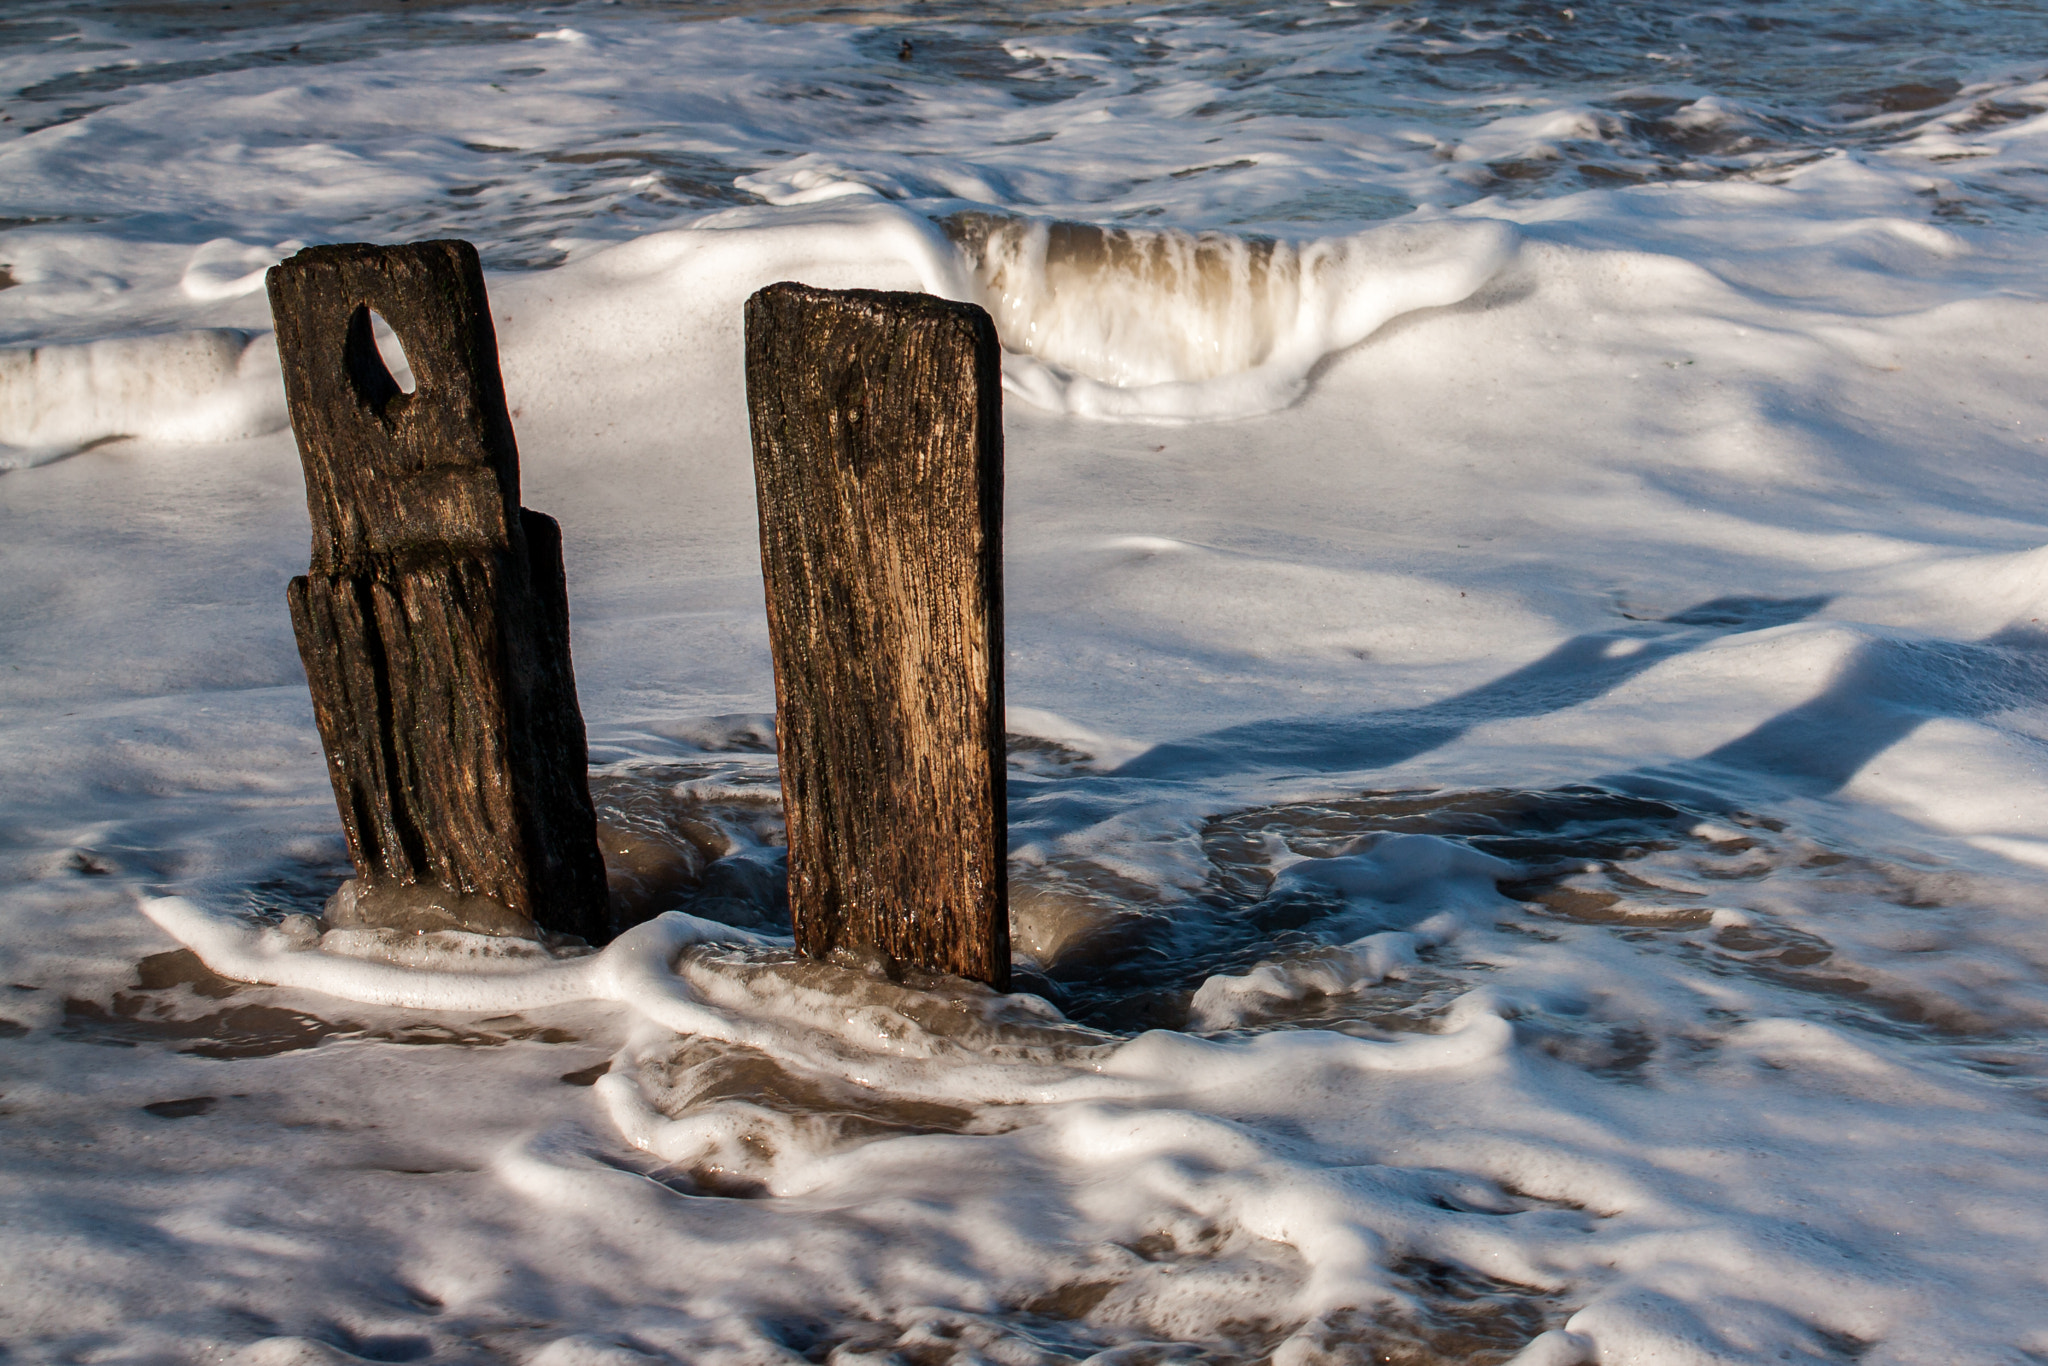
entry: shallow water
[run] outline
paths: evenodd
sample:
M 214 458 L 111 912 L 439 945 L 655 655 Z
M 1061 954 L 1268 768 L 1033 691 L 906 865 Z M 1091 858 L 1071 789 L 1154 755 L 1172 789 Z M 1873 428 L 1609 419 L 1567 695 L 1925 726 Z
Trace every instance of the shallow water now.
M 0 19 L 0 158 L 11 164 L 14 226 L 98 225 L 186 241 L 462 234 L 501 268 L 554 263 L 578 240 L 616 241 L 688 213 L 863 185 L 909 200 L 967 199 L 996 209 L 1093 221 L 1318 235 L 1411 211 L 1671 181 L 1778 181 L 1787 170 L 1841 154 L 1889 169 L 1922 170 L 1930 209 L 1947 221 L 2030 221 L 2043 202 L 2035 169 L 1971 138 L 2036 117 L 2048 56 L 2041 7 L 2026 2 L 1822 6 L 1789 0 L 1692 12 L 1642 4 L 1381 4 L 971 5 L 572 4 L 496 9 L 408 0 L 375 6 L 31 3 Z M 98 187 L 18 141 L 44 129 L 98 123 Z M 224 152 L 259 183 L 311 172 L 330 187 L 313 214 L 210 173 Z M 283 82 L 301 87 L 255 128 L 224 109 Z
M 0 798 L 0 1149 L 11 1201 L 0 1246 L 0 1353 L 26 1361 L 774 1363 L 1813 1361 L 2002 1363 L 2042 1356 L 2048 1137 L 2048 695 L 2042 186 L 2048 185 L 2048 17 L 2038 5 L 1011 4 L 23 3 L 0 17 Z M 628 933 L 610 949 L 328 929 L 312 920 L 348 869 L 281 597 L 307 546 L 261 272 L 300 243 L 445 234 L 484 248 L 528 503 L 561 518 L 604 853 Z M 737 320 L 748 292 L 781 279 L 942 293 L 988 305 L 1005 342 L 1013 993 L 791 952 Z

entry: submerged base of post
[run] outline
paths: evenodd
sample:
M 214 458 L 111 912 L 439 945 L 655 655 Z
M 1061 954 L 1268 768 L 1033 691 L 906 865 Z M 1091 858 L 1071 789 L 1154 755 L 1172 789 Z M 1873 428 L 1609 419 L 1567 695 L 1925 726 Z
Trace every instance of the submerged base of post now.
M 790 898 L 798 948 L 816 957 L 845 952 L 1006 987 L 1009 974 L 1001 605 L 1002 450 L 999 349 L 993 323 L 981 308 L 923 295 L 815 289 L 787 282 L 759 291 L 746 304 L 747 381 L 778 712 L 778 745 L 789 837 Z
M 534 937 L 538 928 L 532 918 L 488 898 L 461 894 L 434 885 L 381 883 L 350 877 L 325 902 L 322 917 L 328 927 L 392 929 L 416 934 L 447 930 L 503 936 Z

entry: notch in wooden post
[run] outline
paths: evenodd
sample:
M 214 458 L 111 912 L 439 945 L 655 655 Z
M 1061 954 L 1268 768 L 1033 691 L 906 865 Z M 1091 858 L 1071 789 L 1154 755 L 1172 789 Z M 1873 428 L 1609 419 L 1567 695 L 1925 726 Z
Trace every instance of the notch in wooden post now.
M 468 242 L 438 241 L 405 246 L 340 245 L 306 249 L 271 270 L 267 278 L 291 418 L 304 467 L 312 532 L 311 570 L 288 587 L 292 618 L 357 879 L 329 908 L 342 923 L 509 934 L 553 930 L 600 942 L 609 937 L 608 896 L 588 787 L 586 735 L 574 688 L 560 531 L 553 519 L 520 507 L 518 459 L 479 259 Z M 372 327 L 380 315 L 399 338 L 416 385 L 404 392 L 380 357 Z
M 747 383 L 778 714 L 778 744 L 789 837 L 790 896 L 798 948 L 820 958 L 838 949 L 879 952 L 892 962 L 1007 987 L 1010 963 L 1007 900 L 1001 553 L 1002 448 L 999 350 L 993 322 L 982 308 L 917 294 L 821 290 L 784 282 L 759 291 L 746 304 Z

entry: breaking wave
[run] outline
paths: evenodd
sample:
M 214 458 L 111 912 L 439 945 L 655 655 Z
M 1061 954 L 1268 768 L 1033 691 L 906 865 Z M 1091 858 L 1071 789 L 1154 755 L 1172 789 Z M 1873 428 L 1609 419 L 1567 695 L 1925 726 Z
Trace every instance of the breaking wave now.
M 1294 242 L 1214 231 L 1126 228 L 968 212 L 943 220 L 971 275 L 973 296 L 992 313 L 1007 353 L 1005 378 L 1013 392 L 1040 407 L 1100 418 L 1181 421 L 1243 416 L 1284 407 L 1301 395 L 1317 362 L 1358 343 L 1401 313 L 1463 302 L 1497 276 L 1515 253 L 1515 233 L 1497 221 L 1462 221 L 1388 225 L 1349 236 Z

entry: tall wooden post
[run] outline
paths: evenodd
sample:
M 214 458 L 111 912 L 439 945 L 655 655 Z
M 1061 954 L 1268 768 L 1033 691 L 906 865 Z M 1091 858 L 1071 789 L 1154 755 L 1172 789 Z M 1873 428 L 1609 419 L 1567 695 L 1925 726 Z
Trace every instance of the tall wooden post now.
M 759 291 L 746 304 L 747 377 L 789 845 L 790 895 L 799 949 L 818 957 L 840 948 L 878 951 L 896 963 L 1006 986 L 1009 972 L 1002 653 L 1000 356 L 994 326 L 982 308 L 915 294 L 820 290 L 785 282 Z
M 350 919 L 364 924 L 531 935 L 537 926 L 600 942 L 609 936 L 606 884 L 588 789 L 586 736 L 574 689 L 560 531 L 553 519 L 520 507 L 518 461 L 479 259 L 467 242 L 438 241 L 406 246 L 341 245 L 305 249 L 267 274 L 291 418 L 303 463 L 313 536 L 310 571 L 288 587 L 291 615 L 357 877 Z M 379 355 L 372 330 L 373 310 L 395 330 L 417 383 L 403 393 Z

